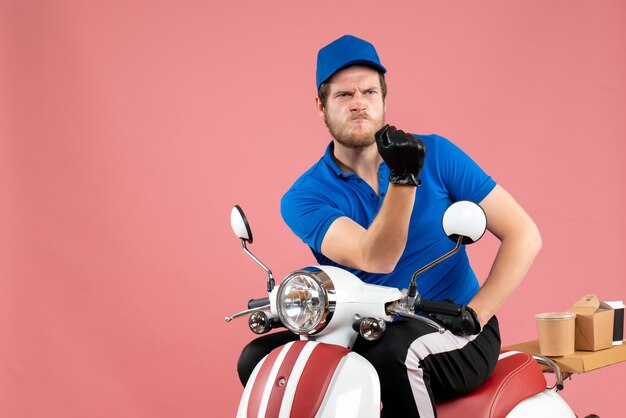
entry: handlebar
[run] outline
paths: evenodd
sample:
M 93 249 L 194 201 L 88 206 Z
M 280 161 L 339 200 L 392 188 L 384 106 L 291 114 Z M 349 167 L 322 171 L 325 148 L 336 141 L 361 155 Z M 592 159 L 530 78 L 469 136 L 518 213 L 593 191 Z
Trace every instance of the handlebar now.
M 248 305 L 248 309 L 255 309 L 261 307 L 266 306 L 270 304 L 270 301 L 268 297 L 264 297 L 266 298 L 253 299 L 249 300 Z
M 419 296 L 415 303 L 414 307 L 416 312 L 420 312 L 447 315 L 456 317 L 460 317 L 462 313 L 461 309 L 462 305 L 457 304 L 450 302 L 440 302 L 428 300 L 425 300 L 420 297 Z

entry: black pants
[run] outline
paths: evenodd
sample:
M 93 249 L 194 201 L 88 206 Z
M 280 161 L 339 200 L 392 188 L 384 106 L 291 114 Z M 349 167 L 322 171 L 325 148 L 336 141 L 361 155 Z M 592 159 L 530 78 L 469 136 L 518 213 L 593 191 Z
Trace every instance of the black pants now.
M 358 337 L 353 349 L 371 362 L 377 371 L 381 382 L 381 395 L 383 406 L 383 415 L 387 417 L 436 417 L 435 401 L 459 397 L 474 391 L 484 383 L 493 370 L 498 358 L 500 347 L 500 337 L 497 319 L 494 316 L 477 336 L 465 337 L 456 336 L 448 331 L 441 335 L 430 327 L 418 321 L 406 320 L 397 321 L 389 324 L 384 336 L 380 340 L 371 342 Z M 286 331 L 260 337 L 248 344 L 244 349 L 238 363 L 238 372 L 241 380 L 244 385 L 258 362 L 273 349 L 290 341 L 298 340 L 298 336 Z

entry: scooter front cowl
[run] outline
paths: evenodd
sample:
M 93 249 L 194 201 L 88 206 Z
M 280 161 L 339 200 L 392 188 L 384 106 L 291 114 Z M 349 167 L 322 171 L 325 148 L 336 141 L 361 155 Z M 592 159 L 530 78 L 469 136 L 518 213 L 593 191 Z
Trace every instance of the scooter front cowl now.
M 310 341 L 296 341 L 277 348 L 265 357 L 255 368 L 244 390 L 237 414 L 238 418 L 278 417 L 319 418 L 341 417 L 348 418 L 367 418 L 380 417 L 380 387 L 377 374 L 372 365 L 361 356 L 341 346 Z

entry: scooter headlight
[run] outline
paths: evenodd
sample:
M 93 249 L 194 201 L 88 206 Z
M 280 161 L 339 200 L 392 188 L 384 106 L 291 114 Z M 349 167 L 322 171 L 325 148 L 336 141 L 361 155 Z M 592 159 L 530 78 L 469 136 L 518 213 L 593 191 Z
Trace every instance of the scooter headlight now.
M 296 271 L 285 278 L 280 285 L 277 294 L 277 302 L 278 314 L 283 324 L 291 331 L 300 334 L 314 334 L 324 329 L 331 319 L 334 308 L 334 288 L 330 279 L 323 271 L 316 269 L 312 271 Z

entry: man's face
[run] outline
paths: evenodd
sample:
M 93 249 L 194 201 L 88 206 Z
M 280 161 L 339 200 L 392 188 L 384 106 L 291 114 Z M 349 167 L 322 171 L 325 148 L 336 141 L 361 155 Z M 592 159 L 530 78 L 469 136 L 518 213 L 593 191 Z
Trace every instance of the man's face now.
M 323 118 L 331 134 L 341 145 L 355 149 L 368 147 L 375 142 L 374 135 L 384 124 L 385 103 L 382 94 L 378 71 L 368 67 L 360 66 L 352 66 L 336 72 L 328 81 L 330 89 L 325 105 L 317 99 L 318 112 Z

